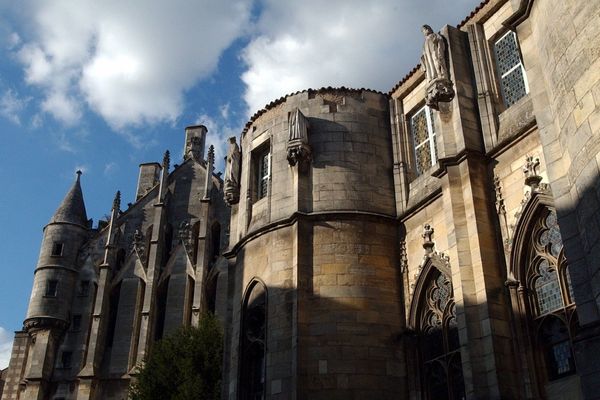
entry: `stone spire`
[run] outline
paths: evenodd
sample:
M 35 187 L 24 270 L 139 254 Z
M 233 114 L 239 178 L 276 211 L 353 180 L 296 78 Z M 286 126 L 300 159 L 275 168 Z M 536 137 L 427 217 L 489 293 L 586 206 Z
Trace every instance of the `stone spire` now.
M 76 180 L 64 198 L 62 202 L 51 219 L 49 223 L 70 223 L 80 225 L 87 228 L 88 226 L 88 221 L 83 196 L 80 184 L 80 177 L 82 173 L 79 169 L 78 171 Z

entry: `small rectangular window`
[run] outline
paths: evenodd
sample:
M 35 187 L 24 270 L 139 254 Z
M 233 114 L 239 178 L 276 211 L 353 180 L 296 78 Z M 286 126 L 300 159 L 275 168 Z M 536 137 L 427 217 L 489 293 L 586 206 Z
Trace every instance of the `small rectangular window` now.
M 53 243 L 52 251 L 51 255 L 54 256 L 62 256 L 63 250 L 63 243 L 59 243 L 55 242 L 56 243 Z
M 89 296 L 90 282 L 89 280 L 82 280 L 84 281 L 80 281 L 78 293 L 79 296 Z
M 58 281 L 56 280 L 51 279 L 46 282 L 46 287 L 45 296 L 50 297 L 56 297 L 57 295 Z
M 71 329 L 71 331 L 79 331 L 81 327 L 81 319 L 82 319 L 81 315 L 77 314 L 72 316 Z
M 500 79 L 502 94 L 505 105 L 509 107 L 527 94 L 529 89 L 525 72 L 520 53 L 516 34 L 512 31 L 509 31 L 494 43 L 494 51 L 496 59 L 496 65 Z
M 71 368 L 72 358 L 72 352 L 68 351 L 63 351 L 61 355 L 61 367 L 66 369 Z
M 424 106 L 413 114 L 410 120 L 410 130 L 412 134 L 415 154 L 415 161 L 417 174 L 420 175 L 437 163 L 437 156 L 436 137 L 430 107 Z
M 257 171 L 257 200 L 261 199 L 267 196 L 268 192 L 269 182 L 270 179 L 271 157 L 269 150 L 266 150 L 258 153 L 257 158 L 256 173 Z

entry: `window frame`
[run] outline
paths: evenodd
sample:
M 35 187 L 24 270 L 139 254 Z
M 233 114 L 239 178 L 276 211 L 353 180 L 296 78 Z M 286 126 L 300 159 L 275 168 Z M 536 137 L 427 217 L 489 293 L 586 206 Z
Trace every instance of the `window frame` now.
M 252 185 L 254 189 L 254 202 L 257 202 L 267 197 L 270 193 L 270 189 L 272 166 L 272 157 L 269 140 L 268 142 L 262 144 L 252 151 L 252 156 L 254 176 Z M 266 157 L 266 174 L 265 171 L 265 165 L 264 161 Z
M 526 71 L 524 66 L 522 54 L 517 34 L 513 30 L 508 30 L 497 35 L 490 40 L 490 46 L 492 49 L 491 53 L 493 56 L 493 62 L 495 73 L 497 76 L 496 82 L 497 80 L 501 103 L 506 110 L 528 95 L 530 91 Z M 519 63 L 514 65 L 503 74 L 500 71 L 500 67 L 498 57 L 497 44 L 510 35 L 513 37 L 519 61 Z M 525 94 L 510 104 L 509 105 L 506 96 L 506 91 L 502 80 L 520 67 L 525 90 Z
M 437 146 L 435 126 L 432 113 L 431 108 L 425 104 L 415 108 L 412 112 L 408 114 L 408 129 L 412 145 L 412 153 L 414 160 L 414 168 L 416 176 L 420 176 L 437 164 L 438 160 L 437 153 Z M 425 116 L 427 132 L 427 138 L 421 142 L 417 144 L 413 120 L 422 112 L 424 112 Z M 421 170 L 419 164 L 419 159 L 417 149 L 429 144 L 429 152 L 431 163 L 427 168 Z
M 44 295 L 44 297 L 57 297 L 58 295 L 58 291 L 59 281 L 56 279 L 47 279 L 46 281 L 46 285 Z
M 560 237 L 560 248 L 554 254 L 552 246 L 556 244 L 550 238 L 546 244 L 541 243 L 541 237 L 546 232 L 550 232 L 554 229 L 559 229 L 557 222 L 556 210 L 545 206 L 543 211 L 537 214 L 531 234 L 533 239 L 530 247 L 526 271 L 526 283 L 528 290 L 529 321 L 535 333 L 533 339 L 540 351 L 537 357 L 545 372 L 542 379 L 549 383 L 571 375 L 577 374 L 577 368 L 573 346 L 573 318 L 577 319 L 576 308 L 567 277 L 569 268 L 564 255 L 564 245 Z M 540 305 L 540 289 L 537 285 L 538 280 L 543 278 L 539 271 L 539 265 L 546 260 L 548 266 L 548 273 L 553 275 L 560 293 L 560 306 L 544 309 Z M 564 343 L 568 343 L 570 352 L 570 369 L 563 372 L 552 370 L 554 361 L 550 355 L 555 347 Z M 542 337 L 544 328 L 552 320 L 562 324 L 567 333 L 567 338 L 557 342 L 549 342 Z M 548 220 L 553 215 L 554 225 L 549 225 Z
M 51 256 L 54 257 L 62 257 L 64 252 L 64 243 L 60 242 L 53 242 L 52 248 L 51 251 Z

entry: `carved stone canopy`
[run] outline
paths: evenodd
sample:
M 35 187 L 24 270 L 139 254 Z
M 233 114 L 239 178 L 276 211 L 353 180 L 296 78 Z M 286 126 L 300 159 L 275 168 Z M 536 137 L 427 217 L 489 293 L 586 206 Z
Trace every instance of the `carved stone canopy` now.
M 304 166 L 309 163 L 311 159 L 312 151 L 308 141 L 308 137 L 309 121 L 297 107 L 295 110 L 289 113 L 288 121 L 289 127 L 289 135 L 287 147 L 287 160 L 291 166 L 299 165 Z

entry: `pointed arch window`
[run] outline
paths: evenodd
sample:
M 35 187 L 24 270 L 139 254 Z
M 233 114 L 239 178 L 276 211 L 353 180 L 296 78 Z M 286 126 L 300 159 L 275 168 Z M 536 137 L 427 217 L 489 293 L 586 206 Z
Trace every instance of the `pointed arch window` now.
M 543 364 L 545 368 L 547 380 L 552 381 L 575 373 L 576 369 L 572 346 L 573 330 L 577 323 L 577 318 L 574 304 L 573 291 L 564 254 L 562 241 L 555 211 L 549 208 L 545 207 L 539 215 L 533 228 L 532 243 L 528 250 L 529 254 L 527 265 L 526 279 L 529 290 L 529 305 L 531 322 L 534 327 L 535 341 L 543 356 L 539 357 L 539 362 Z
M 265 286 L 258 281 L 254 281 L 248 289 L 242 308 L 242 325 L 240 343 L 241 350 L 240 365 L 240 376 L 239 399 L 244 400 L 261 400 L 265 398 L 265 371 L 267 308 L 267 296 Z
M 418 309 L 415 322 L 418 338 L 419 357 L 421 366 L 421 386 L 425 399 L 461 399 L 465 397 L 465 392 L 457 324 L 456 319 L 456 307 L 454 301 L 452 284 L 448 274 L 443 272 L 433 265 L 427 265 L 423 269 L 422 273 L 425 279 L 418 292 Z

